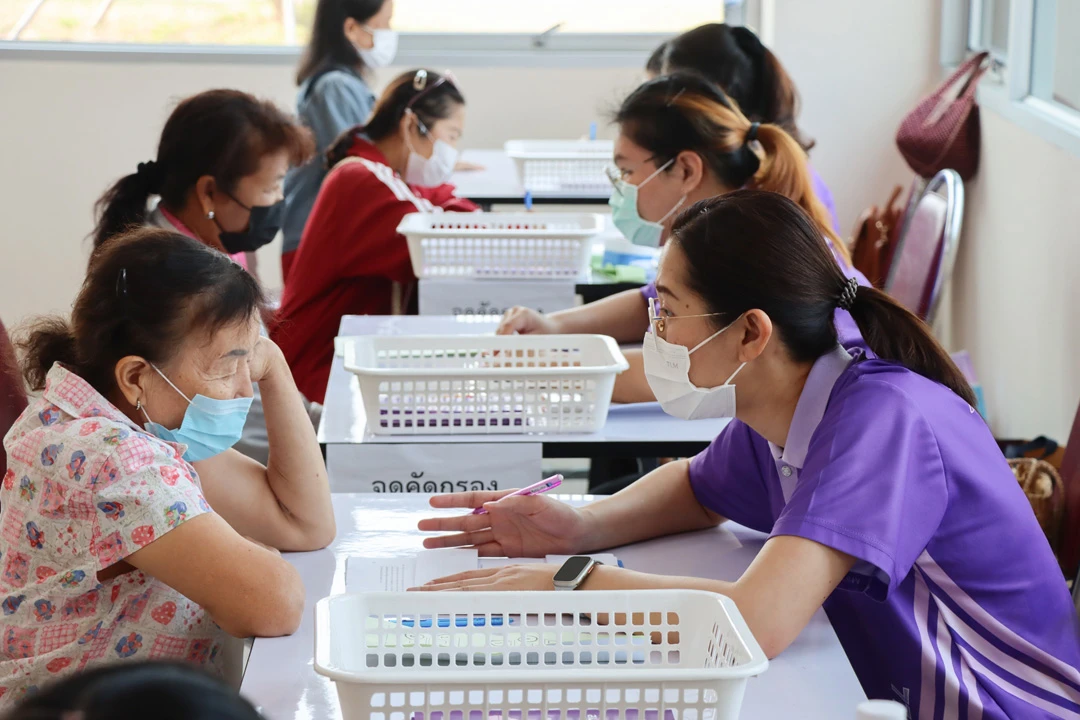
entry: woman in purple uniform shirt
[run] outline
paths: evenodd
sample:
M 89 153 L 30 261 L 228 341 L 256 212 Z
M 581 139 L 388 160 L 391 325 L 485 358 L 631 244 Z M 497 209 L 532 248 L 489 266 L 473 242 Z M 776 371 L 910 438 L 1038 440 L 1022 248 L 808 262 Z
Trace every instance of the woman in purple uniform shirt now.
M 428 547 L 475 546 L 482 555 L 521 557 L 584 553 L 677 533 L 705 529 L 730 520 L 771 535 L 743 577 L 734 582 L 653 575 L 607 566 L 597 567 L 580 589 L 694 588 L 732 597 L 767 655 L 781 654 L 823 604 L 868 696 L 906 702 L 912 718 L 992 720 L 1080 716 L 1080 626 L 1062 574 L 1019 486 L 974 405 L 972 390 L 923 323 L 883 293 L 845 277 L 820 239 L 819 229 L 794 203 L 774 193 L 740 191 L 698 203 L 678 219 L 658 276 L 654 329 L 644 337 L 648 378 L 665 409 L 682 417 L 736 417 L 710 447 L 692 460 L 669 463 L 618 494 L 578 510 L 545 496 L 506 497 L 507 492 L 458 494 L 433 498 L 434 507 L 487 508 L 488 514 L 425 520 L 420 529 L 452 533 L 425 541 Z M 425 589 L 551 590 L 555 568 L 542 564 L 478 571 L 436 581 Z M 839 345 L 834 318 L 839 308 L 850 312 L 875 358 Z

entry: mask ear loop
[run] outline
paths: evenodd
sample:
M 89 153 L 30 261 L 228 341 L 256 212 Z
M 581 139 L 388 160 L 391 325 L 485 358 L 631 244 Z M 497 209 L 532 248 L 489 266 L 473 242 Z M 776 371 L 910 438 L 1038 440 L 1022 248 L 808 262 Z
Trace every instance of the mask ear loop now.
M 188 398 L 163 372 L 152 363 L 150 363 L 151 367 L 182 397 L 190 404 L 193 404 L 192 399 Z

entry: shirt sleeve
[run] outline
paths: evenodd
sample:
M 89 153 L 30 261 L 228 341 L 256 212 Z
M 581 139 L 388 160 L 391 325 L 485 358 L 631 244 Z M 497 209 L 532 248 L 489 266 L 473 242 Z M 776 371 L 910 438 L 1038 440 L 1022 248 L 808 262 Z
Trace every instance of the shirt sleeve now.
M 455 186 L 448 184 L 428 188 L 410 186 L 414 193 L 446 211 L 451 212 L 473 212 L 479 209 L 477 205 L 468 199 L 457 196 Z
M 323 152 L 344 132 L 350 128 L 367 122 L 372 110 L 372 97 L 369 92 L 360 91 L 359 81 L 342 71 L 329 73 L 318 79 L 305 112 L 306 119 L 314 135 L 319 153 Z
M 111 566 L 192 518 L 211 511 L 198 485 L 194 469 L 182 459 L 171 445 L 137 432 L 125 430 L 114 452 L 105 460 L 92 482 L 95 515 L 90 547 L 100 570 Z
M 732 420 L 710 446 L 691 460 L 689 469 L 691 486 L 697 499 L 703 506 L 729 520 L 764 533 L 771 532 L 773 523 L 767 483 L 768 473 L 775 471 L 767 442 L 739 420 Z
M 877 599 L 883 599 L 904 579 L 937 530 L 946 509 L 948 497 L 944 468 L 936 437 L 914 400 L 894 385 L 866 379 L 835 397 L 812 439 L 795 490 L 776 523 L 773 535 L 801 536 L 853 556 L 859 561 L 853 573 L 863 576 L 862 589 Z

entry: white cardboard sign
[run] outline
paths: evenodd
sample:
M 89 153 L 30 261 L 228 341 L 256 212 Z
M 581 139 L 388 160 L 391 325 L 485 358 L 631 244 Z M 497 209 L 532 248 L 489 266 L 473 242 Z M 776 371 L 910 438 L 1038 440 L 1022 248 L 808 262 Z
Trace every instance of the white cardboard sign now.
M 419 281 L 419 315 L 489 315 L 500 316 L 508 309 L 515 306 L 523 306 L 547 313 L 573 308 L 578 304 L 575 281 L 568 280 L 487 280 L 424 278 Z
M 497 490 L 526 487 L 541 480 L 542 443 L 537 442 L 502 442 L 498 443 L 387 443 L 331 444 L 327 446 L 327 467 L 332 492 L 353 492 L 437 494 L 475 490 Z

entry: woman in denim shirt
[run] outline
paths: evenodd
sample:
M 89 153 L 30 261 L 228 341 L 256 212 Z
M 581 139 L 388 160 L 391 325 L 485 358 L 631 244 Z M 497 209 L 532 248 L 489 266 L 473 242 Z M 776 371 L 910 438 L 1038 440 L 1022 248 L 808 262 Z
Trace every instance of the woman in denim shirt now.
M 312 36 L 298 72 L 297 112 L 302 121 L 313 131 L 317 148 L 316 156 L 308 163 L 291 171 L 285 182 L 286 208 L 283 229 L 282 264 L 283 277 L 287 278 L 308 217 L 327 171 L 324 152 L 342 132 L 366 122 L 373 109 L 375 98 L 366 80 L 369 69 L 387 66 L 395 57 L 398 36 L 390 28 L 394 0 L 318 0 Z

